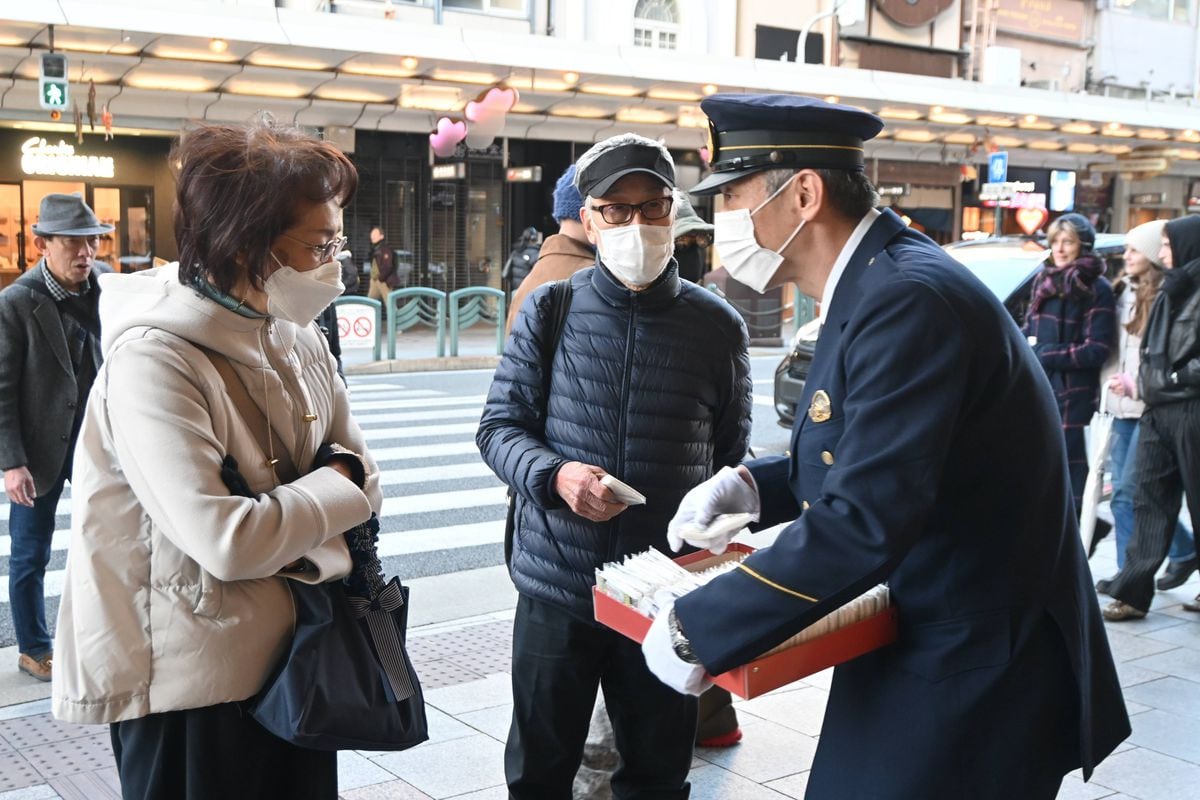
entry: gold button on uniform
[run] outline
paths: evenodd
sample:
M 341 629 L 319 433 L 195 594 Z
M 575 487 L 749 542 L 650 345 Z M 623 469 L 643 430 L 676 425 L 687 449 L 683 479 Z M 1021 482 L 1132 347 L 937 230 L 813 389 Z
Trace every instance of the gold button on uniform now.
M 316 414 L 310 414 L 305 414 L 303 418 L 306 422 L 313 422 L 317 421 L 318 417 Z
M 834 464 L 834 457 L 832 453 L 827 450 L 821 451 L 821 460 L 825 465 L 830 466 Z

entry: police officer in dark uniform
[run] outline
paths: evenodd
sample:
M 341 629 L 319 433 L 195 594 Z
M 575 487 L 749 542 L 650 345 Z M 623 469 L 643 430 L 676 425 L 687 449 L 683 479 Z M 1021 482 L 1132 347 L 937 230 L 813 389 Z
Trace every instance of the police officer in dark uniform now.
M 676 690 L 698 693 L 709 684 L 707 677 L 746 663 L 882 581 L 888 583 L 900 617 L 898 641 L 837 667 L 807 791 L 808 800 L 1010 798 L 1051 800 L 1067 772 L 1082 766 L 1084 777 L 1131 732 L 1078 532 L 1056 405 L 1044 372 L 1007 312 L 985 286 L 922 234 L 909 230 L 894 212 L 874 208 L 878 198 L 863 172 L 864 142 L 878 134 L 883 122 L 869 113 L 798 96 L 714 95 L 701 103 L 712 124 L 712 173 L 692 193 L 724 195 L 724 212 L 715 215 L 715 245 L 730 276 L 760 291 L 793 282 L 821 304 L 824 322 L 793 430 L 790 453 L 726 469 L 687 494 L 670 526 L 677 543 L 724 513 L 751 512 L 761 528 L 793 520 L 774 543 L 658 616 L 642 648 L 651 669 Z M 693 535 L 693 543 L 720 551 L 726 542 Z

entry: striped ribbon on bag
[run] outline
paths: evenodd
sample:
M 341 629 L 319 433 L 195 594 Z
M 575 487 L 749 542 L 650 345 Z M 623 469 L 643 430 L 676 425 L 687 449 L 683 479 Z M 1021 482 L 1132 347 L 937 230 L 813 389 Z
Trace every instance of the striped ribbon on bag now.
M 409 673 L 405 663 L 403 648 L 392 613 L 403 606 L 404 600 L 401 585 L 394 576 L 373 601 L 355 596 L 347 596 L 347 601 L 356 619 L 365 619 L 380 662 L 397 702 L 411 698 L 415 693 Z

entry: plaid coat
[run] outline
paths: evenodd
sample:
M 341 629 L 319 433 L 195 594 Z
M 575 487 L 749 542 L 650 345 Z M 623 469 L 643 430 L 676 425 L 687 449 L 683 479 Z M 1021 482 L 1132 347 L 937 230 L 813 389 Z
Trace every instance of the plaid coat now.
M 1111 285 L 1104 277 L 1098 277 L 1092 285 L 1092 296 L 1070 296 L 1056 295 L 1048 298 L 1035 310 L 1031 307 L 1023 328 L 1054 390 L 1064 427 L 1086 427 L 1098 406 L 1100 372 L 1116 342 L 1115 300 Z

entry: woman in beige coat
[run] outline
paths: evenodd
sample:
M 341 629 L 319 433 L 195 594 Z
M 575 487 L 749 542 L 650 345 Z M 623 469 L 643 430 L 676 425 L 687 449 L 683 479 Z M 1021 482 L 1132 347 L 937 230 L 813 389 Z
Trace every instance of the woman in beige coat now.
M 358 185 L 354 166 L 333 146 L 265 119 L 247 126 L 205 126 L 186 132 L 170 158 L 179 172 L 175 224 L 181 262 L 139 274 L 104 276 L 101 312 L 105 361 L 88 404 L 76 454 L 72 535 L 57 632 L 52 711 L 60 720 L 109 724 L 125 798 L 336 798 L 336 754 L 302 750 L 268 734 L 246 712 L 244 702 L 258 692 L 290 643 L 295 613 L 285 580 L 326 581 L 347 575 L 351 563 L 341 533 L 368 520 L 381 504 L 377 469 L 350 414 L 347 393 L 313 319 L 342 289 L 335 255 L 343 244 L 341 212 Z M 226 360 L 278 437 L 264 449 L 234 403 L 216 365 Z M 221 479 L 232 456 L 255 498 L 238 496 Z M 278 475 L 277 447 L 283 447 L 302 475 Z

